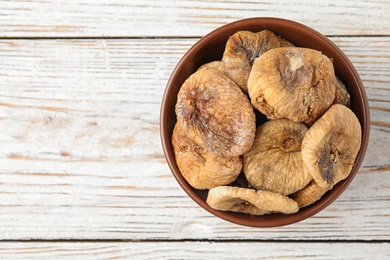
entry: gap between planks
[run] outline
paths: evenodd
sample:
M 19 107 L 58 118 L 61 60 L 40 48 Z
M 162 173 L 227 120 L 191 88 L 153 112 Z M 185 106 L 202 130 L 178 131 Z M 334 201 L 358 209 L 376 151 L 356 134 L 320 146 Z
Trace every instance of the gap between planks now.
M 20 243 L 162 243 L 195 242 L 201 242 L 222 243 L 220 244 L 229 243 L 282 243 L 286 244 L 293 243 L 311 243 L 315 244 L 330 243 L 340 243 L 351 244 L 355 243 L 368 244 L 385 244 L 390 243 L 390 240 L 339 240 L 335 239 L 311 240 L 306 239 L 300 240 L 301 239 L 289 240 L 269 239 L 265 240 L 257 239 L 51 239 L 31 239 L 33 240 L 25 239 L 8 239 L 6 240 L 0 240 L 0 244 L 3 243 L 17 242 Z

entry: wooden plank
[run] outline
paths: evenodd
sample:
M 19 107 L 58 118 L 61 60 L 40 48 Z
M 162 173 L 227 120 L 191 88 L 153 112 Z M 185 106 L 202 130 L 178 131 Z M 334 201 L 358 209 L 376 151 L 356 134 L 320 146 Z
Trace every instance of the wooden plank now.
M 390 17 L 387 13 L 390 9 L 390 2 L 386 0 L 371 1 L 359 0 L 329 0 L 318 2 L 306 0 L 291 1 L 287 0 L 277 1 L 264 1 L 242 0 L 220 1 L 211 0 L 193 1 L 170 0 L 164 1 L 148 0 L 126 1 L 122 0 L 108 1 L 84 0 L 32 1 L 21 0 L 17 1 L 0 1 L 0 27 L 1 37 L 115 37 L 129 36 L 133 37 L 154 36 L 201 36 L 222 25 L 240 19 L 252 17 L 280 17 L 303 23 L 327 35 L 390 35 Z
M 109 242 L 105 243 L 99 242 L 94 243 L 60 242 L 53 243 L 47 242 L 38 243 L 34 242 L 12 243 L 14 242 L 0 243 L 0 257 L 6 259 L 19 259 L 23 258 L 36 259 L 107 259 L 222 259 L 320 259 L 388 259 L 390 256 L 389 244 L 385 243 L 341 243 L 337 242 L 327 243 L 304 243 L 246 242 L 160 242 L 156 241 L 154 242 L 131 242 L 113 243 Z
M 105 177 L 95 171 L 83 175 L 71 173 L 64 177 L 57 173 L 46 173 L 41 179 L 34 174 L 4 174 L 6 178 L 2 177 L 1 202 L 1 239 L 163 239 L 238 239 L 261 240 L 275 239 L 282 240 L 364 240 L 368 241 L 389 240 L 389 208 L 388 203 L 389 171 L 363 173 L 359 174 L 346 192 L 331 206 L 314 217 L 299 223 L 281 228 L 261 229 L 243 227 L 225 222 L 210 215 L 185 196 L 168 174 L 152 177 L 146 172 L 141 172 L 148 177 L 140 178 L 134 177 L 134 173 L 120 175 L 112 170 Z M 147 184 L 134 186 L 134 182 L 143 182 Z M 165 165 L 157 165 L 164 170 Z M 157 168 L 153 163 L 150 167 Z
M 267 229 L 245 228 L 217 219 L 197 206 L 180 188 L 170 173 L 162 152 L 159 136 L 159 107 L 166 82 L 175 65 L 184 53 L 197 39 L 37 40 L 0 40 L 0 144 L 2 148 L 0 152 L 0 239 L 170 239 L 323 240 L 332 239 L 377 241 L 390 239 L 389 211 L 390 164 L 387 151 L 389 146 L 390 74 L 390 37 L 349 37 L 344 38 L 332 38 L 346 53 L 356 66 L 364 82 L 370 101 L 372 120 L 372 133 L 366 158 L 359 173 L 347 191 L 329 208 L 310 219 L 286 227 Z

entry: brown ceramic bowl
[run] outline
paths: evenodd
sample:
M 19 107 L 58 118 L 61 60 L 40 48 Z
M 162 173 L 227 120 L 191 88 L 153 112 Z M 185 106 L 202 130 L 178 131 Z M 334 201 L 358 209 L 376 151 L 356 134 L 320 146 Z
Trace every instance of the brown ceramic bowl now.
M 304 25 L 292 21 L 275 18 L 249 18 L 225 25 L 209 33 L 192 46 L 179 62 L 172 73 L 167 85 L 162 101 L 160 119 L 160 131 L 163 149 L 169 166 L 174 176 L 182 188 L 196 203 L 209 212 L 227 221 L 246 226 L 257 227 L 272 227 L 286 225 L 298 222 L 314 215 L 328 206 L 339 197 L 351 182 L 357 173 L 366 152 L 369 136 L 369 107 L 363 84 L 355 68 L 343 52 L 332 42 L 322 34 Z M 175 161 L 175 157 L 171 143 L 171 136 L 176 119 L 175 106 L 179 90 L 184 81 L 202 65 L 208 62 L 221 59 L 224 51 L 225 45 L 229 37 L 239 30 L 247 30 L 256 32 L 267 29 L 288 40 L 297 46 L 310 48 L 318 50 L 333 60 L 336 74 L 346 86 L 350 94 L 351 100 L 351 108 L 359 119 L 362 127 L 362 145 L 351 173 L 348 178 L 338 184 L 318 201 L 308 207 L 302 208 L 296 213 L 291 215 L 277 214 L 258 216 L 214 210 L 206 204 L 207 191 L 202 191 L 192 188 L 182 176 Z

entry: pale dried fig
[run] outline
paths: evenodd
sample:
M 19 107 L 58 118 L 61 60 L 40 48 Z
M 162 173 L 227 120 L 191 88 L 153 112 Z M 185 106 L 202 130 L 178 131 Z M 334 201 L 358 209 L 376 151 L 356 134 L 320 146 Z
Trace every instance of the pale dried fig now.
M 350 109 L 343 105 L 337 104 L 331 106 L 327 112 L 315 122 L 305 135 L 302 142 L 302 158 L 304 163 L 308 168 L 310 173 L 315 181 L 320 187 L 325 188 L 331 187 L 340 181 L 348 177 L 350 173 L 361 145 L 361 127 L 359 121 L 355 115 Z
M 267 51 L 274 48 L 293 46 L 291 43 L 277 36 L 273 32 L 266 30 L 260 31 L 262 32 L 255 33 L 248 31 L 239 31 L 234 34 L 228 39 L 222 59 L 226 72 L 239 86 L 245 93 L 248 93 L 247 82 L 248 78 L 253 62 L 260 56 Z
M 308 206 L 319 200 L 324 194 L 332 188 L 333 187 L 328 187 L 324 188 L 320 187 L 315 181 L 311 181 L 307 186 L 293 194 L 292 199 L 297 202 L 300 208 Z
M 252 145 L 255 133 L 256 123 L 256 118 L 252 107 L 248 98 L 230 78 L 218 70 L 206 68 L 197 71 L 186 80 L 179 91 L 176 107 L 177 120 L 181 122 L 189 137 L 201 146 L 218 156 L 229 157 L 239 156 L 249 150 Z
M 345 86 L 338 77 L 336 77 L 335 82 L 336 89 L 335 94 L 335 98 L 333 104 L 340 104 L 350 107 L 351 103 L 350 102 L 350 96 Z
M 257 189 L 266 190 L 279 193 L 286 195 L 296 192 L 306 186 L 312 179 L 302 161 L 301 150 L 301 143 L 304 136 L 307 131 L 307 127 L 300 123 L 296 123 L 287 119 L 275 119 L 262 124 L 257 128 L 254 142 L 252 147 L 243 157 L 243 171 L 249 183 Z
M 193 188 L 200 189 L 207 189 L 222 185 L 226 185 L 236 180 L 237 176 L 241 173 L 242 163 L 240 157 L 220 157 L 213 154 L 196 144 L 186 133 L 179 122 L 177 122 L 174 128 L 172 136 L 172 143 L 175 155 L 176 162 L 182 175 Z
M 252 67 L 248 81 L 248 90 L 252 105 L 270 119 L 281 118 L 287 118 L 295 122 L 299 123 L 303 122 L 308 125 L 312 124 L 319 117 L 331 106 L 335 98 L 334 69 L 331 60 L 320 52 L 312 49 L 293 47 L 271 49 L 256 60 Z
M 255 215 L 261 215 L 273 213 L 278 213 L 291 214 L 297 212 L 299 209 L 296 202 L 286 196 L 276 193 L 271 192 L 237 187 L 225 186 L 219 186 L 209 190 L 208 196 L 206 201 L 210 207 L 219 210 L 226 211 L 230 211 Z

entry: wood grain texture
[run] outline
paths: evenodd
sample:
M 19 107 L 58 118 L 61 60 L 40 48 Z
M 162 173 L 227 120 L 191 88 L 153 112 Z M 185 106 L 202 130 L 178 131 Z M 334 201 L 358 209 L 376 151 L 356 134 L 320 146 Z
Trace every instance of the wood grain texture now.
M 390 2 L 386 0 L 369 1 L 361 0 L 339 0 L 313 1 L 303 0 L 291 1 L 287 0 L 275 1 L 235 0 L 224 1 L 220 0 L 182 1 L 175 0 L 159 1 L 153 0 L 131 1 L 119 0 L 111 1 L 81 0 L 35 1 L 20 0 L 16 1 L 0 1 L 0 37 L 135 37 L 166 36 L 170 37 L 181 36 L 201 36 L 220 26 L 233 21 L 250 17 L 279 17 L 297 21 L 306 24 L 327 35 L 376 35 L 381 34 L 390 35 L 390 17 L 388 13 L 390 9 Z
M 244 242 L 147 242 L 132 243 L 128 242 L 116 243 L 60 243 L 62 242 L 50 243 L 46 242 L 40 243 L 27 242 L 19 243 L 0 243 L 0 257 L 7 259 L 121 259 L 225 259 L 244 259 L 248 260 L 255 259 L 316 259 L 320 260 L 329 259 L 388 259 L 390 256 L 389 244 L 383 243 L 308 243 Z
M 388 150 L 389 145 L 390 109 L 390 37 L 333 37 L 334 42 L 347 54 L 359 72 L 365 85 L 371 107 L 372 129 L 367 155 L 359 173 L 348 189 L 335 203 L 319 214 L 305 221 L 285 227 L 268 229 L 252 229 L 231 224 L 210 215 L 188 198 L 173 178 L 164 159 L 159 138 L 159 115 L 160 103 L 167 80 L 176 63 L 197 39 L 169 39 L 5 40 L 0 41 L 0 180 L 0 240 L 55 239 L 129 239 L 133 240 L 158 239 L 170 240 L 174 239 L 289 240 L 352 240 L 381 241 L 390 239 L 390 166 Z M 371 252 L 376 245 L 365 248 Z M 171 250 L 168 242 L 166 251 Z M 145 244 L 147 248 L 154 244 Z

